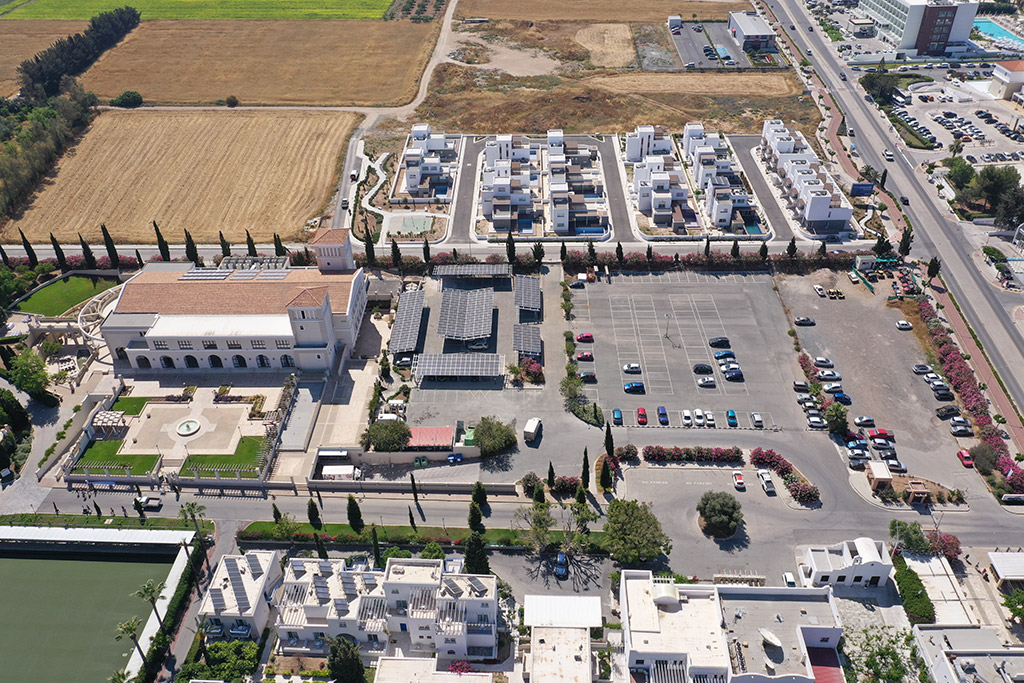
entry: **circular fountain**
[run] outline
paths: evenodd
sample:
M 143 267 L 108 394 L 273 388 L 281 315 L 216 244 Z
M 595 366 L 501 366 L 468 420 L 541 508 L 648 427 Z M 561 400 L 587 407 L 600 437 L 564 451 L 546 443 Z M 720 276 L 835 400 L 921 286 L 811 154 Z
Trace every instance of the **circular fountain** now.
M 200 429 L 200 425 L 198 421 L 192 418 L 184 420 L 178 424 L 176 431 L 179 436 L 188 437 L 196 434 Z

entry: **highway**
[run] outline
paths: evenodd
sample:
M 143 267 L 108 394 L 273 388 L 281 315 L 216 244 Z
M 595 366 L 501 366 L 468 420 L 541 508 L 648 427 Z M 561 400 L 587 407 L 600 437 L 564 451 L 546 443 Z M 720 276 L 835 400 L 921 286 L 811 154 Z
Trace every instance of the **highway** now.
M 973 264 L 959 225 L 925 179 L 925 174 L 916 172 L 902 154 L 896 154 L 894 162 L 886 162 L 882 156 L 883 149 L 897 149 L 898 135 L 890 130 L 890 123 L 881 111 L 865 100 L 863 91 L 856 83 L 857 72 L 847 71 L 848 81 L 842 81 L 838 74 L 844 69 L 820 31 L 808 32 L 807 27 L 815 23 L 799 0 L 779 0 L 772 5 L 772 10 L 802 52 L 813 51 L 809 58 L 815 70 L 847 116 L 847 125 L 854 128 L 858 153 L 863 163 L 878 169 L 888 169 L 887 188 L 896 195 L 909 197 L 910 205 L 903 208 L 915 229 L 912 255 L 920 258 L 935 255 L 941 259 L 943 277 L 973 327 L 1014 402 L 1020 406 L 1024 400 L 1024 340 L 1008 315 L 1012 307 L 1022 303 L 1018 297 L 994 288 Z M 797 26 L 795 31 L 787 29 L 791 25 Z

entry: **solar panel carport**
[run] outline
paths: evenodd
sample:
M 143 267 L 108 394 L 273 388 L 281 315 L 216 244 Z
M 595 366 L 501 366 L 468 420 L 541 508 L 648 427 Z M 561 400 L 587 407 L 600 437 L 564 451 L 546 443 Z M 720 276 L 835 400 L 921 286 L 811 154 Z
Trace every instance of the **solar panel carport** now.
M 527 310 L 536 312 L 541 310 L 541 300 L 540 277 L 516 275 L 515 278 L 514 301 L 516 307 L 522 310 Z
M 513 349 L 519 353 L 532 356 L 538 356 L 541 354 L 542 346 L 540 330 L 540 325 L 533 325 L 515 324 L 513 327 Z
M 436 277 L 463 277 L 484 276 L 495 277 L 500 276 L 511 277 L 512 273 L 512 266 L 509 264 L 485 264 L 440 265 L 434 267 L 433 275 Z
M 459 353 L 455 354 L 422 354 L 415 356 L 413 364 L 413 372 L 416 383 L 421 383 L 424 379 L 453 378 L 471 378 L 496 377 L 504 375 L 505 361 L 504 355 L 494 354 L 470 353 Z
M 423 311 L 424 297 L 423 289 L 401 293 L 395 321 L 391 334 L 389 349 L 393 354 L 411 352 L 416 350 L 418 342 Z
M 494 290 L 489 288 L 467 290 L 447 289 L 443 292 L 437 330 L 439 335 L 448 339 L 463 340 L 480 339 L 491 335 L 494 300 Z

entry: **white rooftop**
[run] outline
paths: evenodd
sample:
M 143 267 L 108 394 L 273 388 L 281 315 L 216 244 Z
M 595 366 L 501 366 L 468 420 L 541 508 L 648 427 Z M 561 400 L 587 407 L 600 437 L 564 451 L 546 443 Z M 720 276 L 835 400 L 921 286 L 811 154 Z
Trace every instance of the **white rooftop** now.
M 989 552 L 987 554 L 992 567 L 997 577 L 1002 580 L 1024 580 L 1024 552 Z
M 562 683 L 591 683 L 593 676 L 590 643 L 590 633 L 588 628 L 545 627 L 534 627 L 531 634 L 530 669 L 530 679 L 541 682 L 548 681 Z
M 195 531 L 176 530 L 123 529 L 113 528 L 66 528 L 22 526 L 2 526 L 0 530 L 0 540 L 9 540 L 24 541 L 39 540 L 53 542 L 84 543 L 143 544 L 179 545 L 183 542 L 191 543 Z
M 376 683 L 491 683 L 492 677 L 491 673 L 477 672 L 460 674 L 437 670 L 437 659 L 431 658 L 380 657 L 378 661 L 375 679 Z
M 625 585 L 624 595 L 628 605 L 628 623 L 623 626 L 630 629 L 631 646 L 635 652 L 663 653 L 684 652 L 688 654 L 690 666 L 727 668 L 730 661 L 720 626 L 722 620 L 714 586 L 682 587 L 663 581 L 654 582 L 647 576 L 631 574 L 623 577 Z
M 269 576 L 278 577 L 278 554 L 274 551 L 251 551 L 243 555 L 225 555 L 218 564 L 200 607 L 200 613 L 205 615 L 244 616 L 254 614 L 261 601 Z
M 534 627 L 561 627 L 586 628 L 602 626 L 601 597 L 590 596 L 525 595 L 524 625 Z
M 287 314 L 281 315 L 160 315 L 146 334 L 150 337 L 172 337 L 189 338 L 209 336 L 224 337 L 293 337 L 293 332 Z

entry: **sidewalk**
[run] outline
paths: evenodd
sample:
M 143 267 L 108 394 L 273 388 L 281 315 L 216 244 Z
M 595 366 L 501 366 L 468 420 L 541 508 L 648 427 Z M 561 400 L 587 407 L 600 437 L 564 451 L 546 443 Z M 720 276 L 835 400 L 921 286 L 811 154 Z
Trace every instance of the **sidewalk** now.
M 979 381 L 987 386 L 986 393 L 990 399 L 994 412 L 1003 416 L 1006 420 L 1004 427 L 1010 434 L 1016 452 L 1024 452 L 1024 428 L 1010 400 L 996 378 L 987 358 L 971 334 L 961 313 L 954 304 L 945 287 L 933 285 L 931 291 L 937 303 L 943 306 L 942 312 L 953 329 L 957 340 L 963 352 L 971 356 L 970 364 L 974 369 Z

